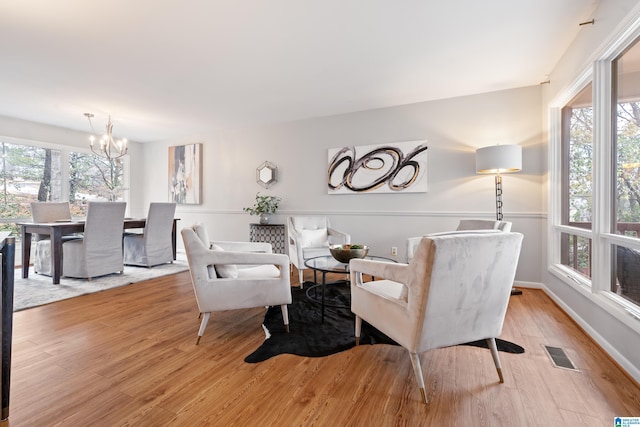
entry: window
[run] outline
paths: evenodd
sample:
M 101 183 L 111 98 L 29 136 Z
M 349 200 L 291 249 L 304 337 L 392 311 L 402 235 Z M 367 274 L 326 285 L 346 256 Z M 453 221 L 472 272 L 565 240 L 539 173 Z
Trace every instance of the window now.
M 608 308 L 617 307 L 614 312 L 627 316 L 626 311 L 640 314 L 640 41 L 632 40 L 625 43 L 621 40 L 617 49 L 608 50 L 608 56 L 594 63 L 593 72 L 586 73 L 566 98 L 570 100 L 560 104 L 551 118 L 552 130 L 551 142 L 553 147 L 551 165 L 552 182 L 560 184 L 552 190 L 553 251 L 550 254 L 550 271 L 571 286 L 576 286 L 599 302 L 601 297 Z
M 640 67 L 640 43 L 637 43 L 614 62 L 617 80 L 615 99 L 616 103 L 615 140 L 616 165 L 615 206 L 616 233 L 638 238 L 640 221 Z
M 635 240 L 639 240 L 640 224 L 640 66 L 640 43 L 637 41 L 613 62 L 615 81 L 613 95 L 615 116 L 613 149 L 615 154 L 613 171 L 615 175 L 612 205 L 614 226 L 613 233 Z M 614 246 L 614 262 L 612 268 L 616 274 L 612 276 L 611 291 L 636 304 L 640 304 L 640 251 L 620 243 Z
M 123 200 L 123 165 L 122 158 L 114 160 L 110 160 L 91 154 L 75 152 L 69 152 L 69 201 L 76 210 L 84 213 L 88 202 L 91 201 L 112 201 Z
M 2 182 L 0 210 L 0 231 L 12 231 L 15 236 L 19 238 L 21 232 L 15 222 L 31 219 L 30 203 L 36 201 L 55 201 L 70 200 L 73 216 L 85 216 L 87 201 L 123 200 L 124 181 L 123 166 L 123 159 L 107 160 L 91 153 L 69 151 L 63 148 L 42 147 L 37 145 L 19 144 L 0 141 L 0 147 L 2 155 Z
M 588 83 L 562 110 L 562 189 L 561 221 L 564 226 L 591 230 L 592 226 L 593 180 L 593 117 L 592 84 Z M 561 264 L 589 278 L 591 277 L 591 239 L 571 232 L 562 232 L 561 237 Z
M 1 231 L 12 231 L 14 235 L 19 236 L 19 230 L 15 223 L 16 219 L 31 218 L 30 203 L 37 200 L 46 201 L 58 201 L 62 199 L 61 174 L 61 154 L 60 150 L 0 142 L 2 153 L 2 202 L 0 206 L 1 220 L 0 227 Z

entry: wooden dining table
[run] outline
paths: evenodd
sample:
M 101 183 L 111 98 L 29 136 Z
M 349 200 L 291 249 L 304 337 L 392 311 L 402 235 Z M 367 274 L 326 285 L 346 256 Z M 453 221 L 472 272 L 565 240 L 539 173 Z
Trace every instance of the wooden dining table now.
M 71 235 L 84 232 L 85 222 L 80 220 L 73 220 L 71 221 L 63 221 L 48 223 L 21 223 L 17 224 L 21 227 L 22 247 L 22 278 L 28 278 L 30 261 L 31 246 L 32 234 L 48 235 L 51 241 L 51 252 L 52 276 L 53 284 L 59 284 L 62 271 L 62 252 L 63 236 Z M 131 229 L 144 228 L 146 224 L 146 218 L 126 218 L 123 223 L 123 230 Z M 173 222 L 171 234 L 173 257 L 174 261 L 176 258 L 177 221 L 180 219 L 175 218 Z

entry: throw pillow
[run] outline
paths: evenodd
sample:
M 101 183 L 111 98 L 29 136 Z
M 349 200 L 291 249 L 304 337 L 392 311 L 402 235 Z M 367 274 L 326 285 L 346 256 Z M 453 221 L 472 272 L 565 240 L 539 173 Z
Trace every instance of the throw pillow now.
M 328 246 L 328 233 L 326 228 L 321 228 L 319 229 L 310 229 L 300 230 L 299 233 L 300 237 L 299 242 L 301 247 L 317 247 Z
M 214 265 L 215 270 L 218 277 L 223 278 L 234 278 L 232 279 L 238 278 L 238 270 L 236 265 L 232 264 L 224 264 L 222 265 Z M 224 249 L 218 245 L 212 244 L 211 249 L 215 251 L 224 251 Z

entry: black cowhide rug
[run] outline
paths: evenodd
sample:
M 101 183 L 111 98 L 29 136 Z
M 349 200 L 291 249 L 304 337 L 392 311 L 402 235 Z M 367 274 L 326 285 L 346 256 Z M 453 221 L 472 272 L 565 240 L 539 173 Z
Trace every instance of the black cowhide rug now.
M 321 357 L 337 353 L 355 347 L 354 324 L 354 316 L 349 307 L 348 284 L 334 284 L 325 286 L 325 298 L 333 305 L 340 305 L 344 307 L 325 306 L 325 322 L 321 324 L 321 304 L 307 297 L 307 291 L 311 283 L 305 283 L 305 289 L 292 288 L 293 303 L 288 306 L 290 333 L 285 332 L 280 306 L 270 307 L 267 311 L 262 325 L 268 330 L 268 337 L 259 348 L 245 358 L 245 362 L 254 363 L 266 360 L 276 355 L 285 353 L 308 357 Z M 360 344 L 386 344 L 397 345 L 394 341 L 370 325 L 363 321 Z M 496 338 L 498 350 L 511 353 L 523 353 L 524 349 L 516 344 Z M 488 348 L 485 339 L 465 344 L 474 346 Z M 316 289 L 318 301 L 321 289 Z M 310 290 L 309 295 L 314 297 L 314 290 Z

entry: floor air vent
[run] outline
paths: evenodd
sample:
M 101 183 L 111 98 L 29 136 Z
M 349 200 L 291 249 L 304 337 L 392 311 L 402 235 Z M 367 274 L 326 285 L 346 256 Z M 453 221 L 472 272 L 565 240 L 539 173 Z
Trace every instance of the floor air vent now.
M 572 370 L 577 370 L 562 348 L 549 346 L 544 346 L 545 349 L 555 367 L 557 367 Z

